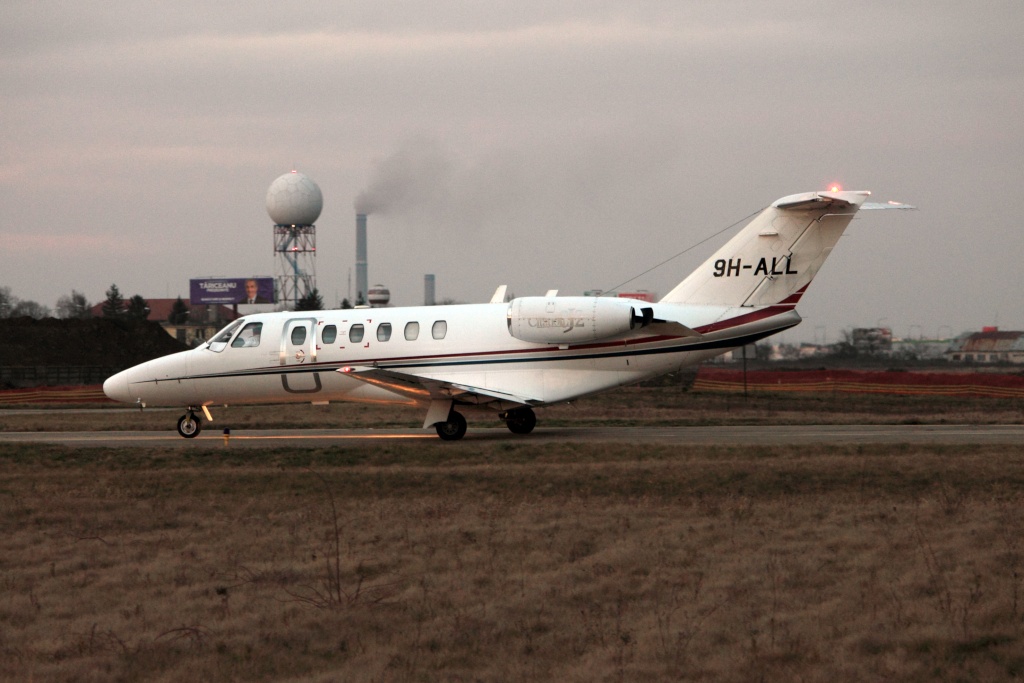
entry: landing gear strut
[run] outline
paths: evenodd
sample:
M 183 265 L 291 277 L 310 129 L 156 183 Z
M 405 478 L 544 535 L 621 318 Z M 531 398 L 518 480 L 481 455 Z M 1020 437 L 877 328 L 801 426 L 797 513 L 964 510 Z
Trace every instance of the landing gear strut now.
M 443 440 L 447 440 L 452 441 L 461 439 L 465 434 L 467 430 L 467 424 L 465 419 L 458 411 L 450 410 L 447 421 L 434 424 L 435 429 L 439 437 Z
M 201 432 L 201 422 L 190 409 L 185 415 L 181 416 L 177 424 L 177 431 L 182 437 L 189 438 L 194 438 Z
M 535 428 L 537 421 L 536 415 L 532 409 L 528 407 L 524 407 L 508 411 L 504 415 L 506 425 L 511 432 L 515 434 L 529 434 Z

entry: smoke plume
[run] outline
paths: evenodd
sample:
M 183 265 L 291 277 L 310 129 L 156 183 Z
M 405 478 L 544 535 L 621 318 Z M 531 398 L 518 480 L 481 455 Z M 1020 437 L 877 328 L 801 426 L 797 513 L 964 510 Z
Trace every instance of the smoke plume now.
M 455 163 L 435 141 L 424 138 L 415 138 L 408 141 L 396 152 L 379 163 L 374 170 L 368 187 L 356 196 L 354 206 L 356 213 L 371 214 L 403 213 L 413 208 L 445 202 L 451 192 L 451 181 Z

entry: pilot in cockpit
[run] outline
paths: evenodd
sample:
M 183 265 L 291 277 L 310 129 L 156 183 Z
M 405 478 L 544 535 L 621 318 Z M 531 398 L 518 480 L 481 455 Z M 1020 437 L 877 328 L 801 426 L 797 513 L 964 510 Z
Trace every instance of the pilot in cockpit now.
M 237 338 L 232 343 L 232 347 L 236 348 L 249 347 L 255 347 L 259 346 L 262 326 L 262 323 L 248 323 L 239 334 Z

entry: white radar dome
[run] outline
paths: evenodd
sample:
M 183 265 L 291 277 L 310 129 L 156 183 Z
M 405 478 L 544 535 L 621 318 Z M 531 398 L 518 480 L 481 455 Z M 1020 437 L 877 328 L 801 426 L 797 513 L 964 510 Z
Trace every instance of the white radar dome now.
M 267 212 L 276 225 L 313 225 L 323 209 L 323 199 L 321 191 L 317 184 L 303 173 L 292 171 L 276 179 L 269 187 L 266 198 Z

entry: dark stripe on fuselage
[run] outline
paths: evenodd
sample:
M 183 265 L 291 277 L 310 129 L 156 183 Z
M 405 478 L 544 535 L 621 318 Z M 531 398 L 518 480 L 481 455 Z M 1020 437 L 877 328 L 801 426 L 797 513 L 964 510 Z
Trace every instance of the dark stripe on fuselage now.
M 621 350 L 596 353 L 531 357 L 492 357 L 511 353 L 507 351 L 455 354 L 420 357 L 406 357 L 389 359 L 336 361 L 297 366 L 264 367 L 248 370 L 187 376 L 182 378 L 162 379 L 158 381 L 193 380 L 308 373 L 332 371 L 348 366 L 364 366 L 371 365 L 385 369 L 438 368 L 458 366 L 489 365 L 584 360 L 609 358 L 627 356 L 631 357 L 738 347 L 750 344 L 799 324 L 800 320 L 771 329 L 746 335 L 702 342 L 695 342 L 645 349 L 630 348 L 639 343 L 653 343 L 675 337 L 652 337 L 637 342 L 621 341 L 603 344 L 598 347 L 622 346 Z M 515 353 L 548 353 L 555 351 L 556 347 L 540 349 L 524 349 Z M 145 380 L 137 383 L 152 383 L 158 380 Z M 486 356 L 483 358 L 469 358 L 474 356 Z

